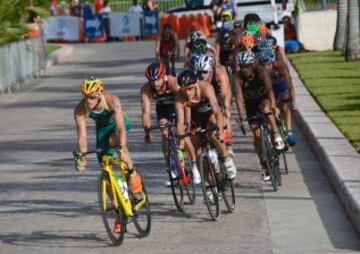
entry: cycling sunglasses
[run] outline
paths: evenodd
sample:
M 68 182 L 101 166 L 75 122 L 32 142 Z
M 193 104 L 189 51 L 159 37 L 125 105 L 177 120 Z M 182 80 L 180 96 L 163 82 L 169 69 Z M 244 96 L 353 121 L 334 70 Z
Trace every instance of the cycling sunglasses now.
M 193 85 L 189 85 L 181 88 L 182 91 L 187 91 L 192 89 L 195 88 L 196 84 L 191 84 Z
M 196 72 L 200 75 L 205 74 L 207 74 L 211 71 L 198 71 Z

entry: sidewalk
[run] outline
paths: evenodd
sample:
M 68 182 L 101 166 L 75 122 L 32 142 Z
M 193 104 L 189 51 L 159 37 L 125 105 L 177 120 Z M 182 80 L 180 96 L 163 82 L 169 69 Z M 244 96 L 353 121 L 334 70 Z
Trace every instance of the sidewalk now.
M 306 89 L 292 65 L 289 64 L 290 73 L 293 80 L 297 96 L 297 102 L 299 109 L 294 115 L 294 117 L 305 136 L 308 142 L 317 156 L 322 167 L 326 173 L 334 189 L 345 208 L 347 214 L 358 232 L 360 232 L 360 156 L 337 128 L 320 108 Z
M 63 46 L 59 49 L 51 53 L 47 58 L 45 70 L 52 66 L 62 61 L 67 57 L 73 53 L 74 49 L 74 47 L 70 45 L 61 45 Z

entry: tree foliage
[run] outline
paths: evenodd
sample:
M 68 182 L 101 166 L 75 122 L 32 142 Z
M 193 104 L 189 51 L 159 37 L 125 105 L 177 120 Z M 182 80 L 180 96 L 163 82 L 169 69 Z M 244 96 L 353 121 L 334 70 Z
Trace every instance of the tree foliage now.
M 30 12 L 34 12 L 38 14 L 43 17 L 47 16 L 46 12 L 43 8 L 35 7 L 30 7 L 28 1 L 20 0 L 0 0 L 0 45 L 23 39 L 25 34 L 27 30 L 26 25 L 26 20 Z

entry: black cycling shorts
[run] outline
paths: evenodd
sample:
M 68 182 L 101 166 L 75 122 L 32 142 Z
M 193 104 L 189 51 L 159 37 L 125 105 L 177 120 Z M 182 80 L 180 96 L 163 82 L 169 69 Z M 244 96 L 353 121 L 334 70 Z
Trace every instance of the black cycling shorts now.
M 264 96 L 260 98 L 255 100 L 249 100 L 245 101 L 245 103 L 246 115 L 248 119 L 257 115 L 257 113 L 261 113 L 260 109 L 259 111 L 259 106 L 265 98 L 266 100 L 267 98 L 267 96 Z M 256 122 L 256 120 L 255 119 L 252 119 L 248 120 L 249 124 Z
M 160 104 L 156 104 L 156 110 L 157 120 L 159 121 L 164 118 L 171 122 L 174 120 L 175 116 L 175 106 L 174 104 L 164 105 Z

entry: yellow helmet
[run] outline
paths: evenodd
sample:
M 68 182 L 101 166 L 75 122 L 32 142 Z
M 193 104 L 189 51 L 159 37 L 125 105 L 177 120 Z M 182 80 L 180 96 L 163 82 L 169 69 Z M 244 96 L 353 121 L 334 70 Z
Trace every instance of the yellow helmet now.
M 82 84 L 81 85 L 81 90 L 82 94 L 86 96 L 91 95 L 96 93 L 101 92 L 104 90 L 103 84 L 101 80 L 95 77 L 90 77 L 90 78 L 83 80 Z
M 231 19 L 232 19 L 232 14 L 230 10 L 225 10 L 221 12 L 221 18 L 228 17 Z

